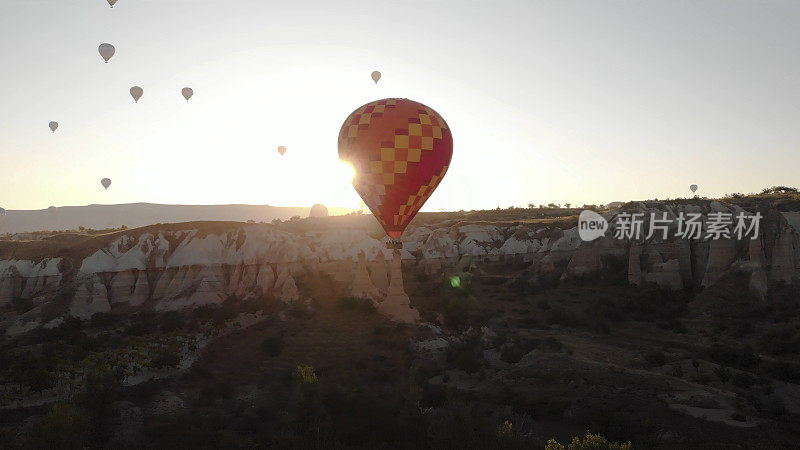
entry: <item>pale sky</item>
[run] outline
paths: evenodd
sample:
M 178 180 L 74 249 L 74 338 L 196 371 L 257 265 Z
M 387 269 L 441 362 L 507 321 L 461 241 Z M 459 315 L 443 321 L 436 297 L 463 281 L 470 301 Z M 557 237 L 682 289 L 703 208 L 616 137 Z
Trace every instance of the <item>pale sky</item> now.
M 112 10 L 104 0 L 0 0 L 0 206 L 9 209 L 41 209 L 49 206 L 143 202 L 194 204 L 238 203 L 307 206 L 313 203 L 357 207 L 359 200 L 337 158 L 337 130 L 350 112 L 366 102 L 387 97 L 407 97 L 436 109 L 447 121 L 455 137 L 451 169 L 423 210 L 489 208 L 554 202 L 579 204 L 690 195 L 689 184 L 698 183 L 700 195 L 717 196 L 730 192 L 753 192 L 770 185 L 800 185 L 800 2 L 770 0 L 400 1 L 120 0 Z M 109 64 L 104 64 L 96 48 L 107 41 L 118 51 Z M 128 90 L 138 84 L 145 96 L 135 105 Z M 185 85 L 196 92 L 188 104 L 179 93 Z M 114 180 L 108 192 L 99 185 L 103 176 Z M 384 74 L 376 86 L 369 77 L 374 69 Z M 55 135 L 47 128 L 51 119 L 61 123 Z M 284 158 L 277 154 L 279 144 L 289 148 Z

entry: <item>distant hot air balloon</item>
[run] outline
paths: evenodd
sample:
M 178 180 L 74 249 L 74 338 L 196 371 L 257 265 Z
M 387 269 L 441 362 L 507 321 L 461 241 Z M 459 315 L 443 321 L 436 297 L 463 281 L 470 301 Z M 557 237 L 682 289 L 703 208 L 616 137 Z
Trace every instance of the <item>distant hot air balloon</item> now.
M 193 91 L 192 89 L 188 87 L 184 87 L 181 92 L 182 92 L 183 97 L 184 97 L 188 103 L 189 99 L 193 96 Z
M 690 189 L 693 193 L 697 191 L 698 187 L 696 184 L 692 184 L 690 187 Z
M 101 181 L 101 185 L 107 190 L 108 188 L 111 184 L 112 183 L 110 179 L 108 178 L 103 178 Z
M 384 99 L 369 103 L 355 110 L 345 121 L 340 131 L 338 142 L 339 159 L 353 166 L 355 174 L 352 184 L 378 220 L 391 239 L 398 240 L 405 229 L 441 181 L 449 166 L 452 155 L 453 141 L 451 131 L 442 117 L 432 109 L 420 103 L 406 99 Z M 396 247 L 400 247 L 400 242 L 395 242 Z
M 378 71 L 373 71 L 371 75 L 371 77 L 376 84 L 377 84 L 381 77 L 381 73 Z
M 279 146 L 278 149 L 278 153 L 279 151 L 280 155 L 284 155 L 286 152 L 286 147 L 284 146 Z
M 118 0 L 107 0 L 110 5 L 111 8 L 113 8 L 115 4 L 116 4 Z
M 138 86 L 134 86 L 130 88 L 130 93 L 134 100 L 138 103 L 138 100 L 142 97 L 143 93 L 143 89 Z
M 105 61 L 107 63 L 114 56 L 115 52 L 115 48 L 112 44 L 104 43 L 99 46 L 98 50 L 101 56 Z
M 53 121 L 50 122 L 49 123 L 49 127 L 53 133 L 56 131 L 59 126 L 59 125 L 57 122 Z

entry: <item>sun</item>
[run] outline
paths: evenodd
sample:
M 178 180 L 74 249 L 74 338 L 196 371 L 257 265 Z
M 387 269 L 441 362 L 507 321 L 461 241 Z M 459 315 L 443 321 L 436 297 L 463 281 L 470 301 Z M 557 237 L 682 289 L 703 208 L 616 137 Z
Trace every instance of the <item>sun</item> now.
M 344 161 L 340 161 L 339 170 L 341 173 L 342 178 L 346 179 L 350 183 L 352 184 L 353 179 L 355 176 L 355 171 L 352 165 Z

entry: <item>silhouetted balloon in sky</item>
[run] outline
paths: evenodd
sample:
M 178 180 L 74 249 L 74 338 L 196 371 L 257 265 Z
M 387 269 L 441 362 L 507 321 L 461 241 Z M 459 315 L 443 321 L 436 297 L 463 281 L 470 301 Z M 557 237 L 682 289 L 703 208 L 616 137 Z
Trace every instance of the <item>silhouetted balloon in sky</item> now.
M 57 122 L 53 121 L 50 122 L 49 123 L 49 127 L 53 133 L 56 131 L 59 126 L 59 125 Z
M 690 189 L 693 193 L 697 191 L 698 187 L 696 184 L 692 184 L 690 187 Z
M 279 146 L 278 149 L 278 153 L 279 151 L 280 155 L 284 155 L 286 152 L 286 147 L 284 146 Z
M 143 94 L 143 89 L 138 86 L 134 86 L 130 88 L 130 93 L 136 103 L 141 98 Z
M 451 131 L 442 117 L 432 109 L 420 103 L 406 99 L 384 99 L 369 103 L 355 110 L 345 121 L 341 128 L 338 140 L 339 159 L 353 166 L 355 174 L 352 184 L 391 238 L 399 239 L 405 229 L 441 181 L 449 166 L 452 155 L 453 141 Z
M 103 178 L 101 181 L 101 185 L 107 190 L 108 188 L 111 184 L 111 180 L 108 178 Z
M 111 8 L 116 4 L 118 0 L 107 0 Z
M 184 97 L 188 103 L 189 99 L 193 96 L 193 91 L 192 89 L 188 87 L 184 87 L 181 92 L 182 92 L 183 97 Z
M 376 84 L 377 84 L 381 77 L 381 73 L 378 71 L 373 71 L 371 75 L 371 77 Z
M 104 43 L 99 46 L 98 50 L 101 56 L 105 61 L 106 63 L 114 56 L 115 52 L 115 48 L 112 44 Z

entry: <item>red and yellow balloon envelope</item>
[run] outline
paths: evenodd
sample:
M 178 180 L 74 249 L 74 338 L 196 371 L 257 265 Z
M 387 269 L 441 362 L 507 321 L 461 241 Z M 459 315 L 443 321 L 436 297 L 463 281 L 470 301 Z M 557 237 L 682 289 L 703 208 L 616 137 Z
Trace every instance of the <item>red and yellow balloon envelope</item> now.
M 437 112 L 425 105 L 408 99 L 383 99 L 366 104 L 352 112 L 341 128 L 338 141 L 339 158 L 354 167 L 353 185 L 389 236 L 395 240 L 399 239 L 405 229 L 442 180 L 451 162 L 453 143 L 452 134 L 446 122 Z

